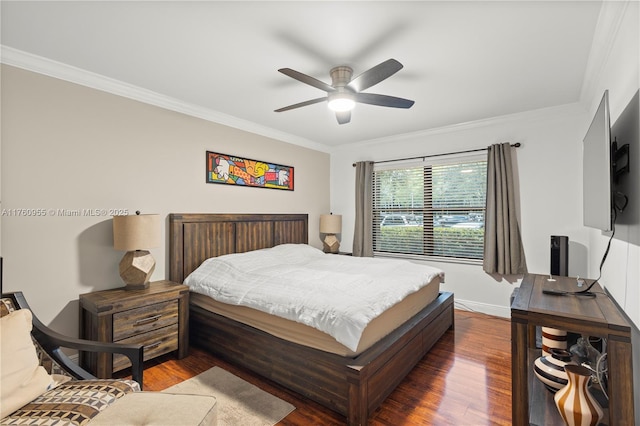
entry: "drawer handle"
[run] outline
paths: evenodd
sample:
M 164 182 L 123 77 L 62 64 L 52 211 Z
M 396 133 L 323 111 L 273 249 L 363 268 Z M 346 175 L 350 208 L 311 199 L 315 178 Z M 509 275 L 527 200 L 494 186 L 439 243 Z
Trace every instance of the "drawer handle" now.
M 150 350 L 155 348 L 159 346 L 160 346 L 161 342 L 156 342 L 149 345 L 144 346 L 144 350 Z
M 162 315 L 156 315 L 149 317 L 135 321 L 134 326 L 138 326 L 147 324 L 153 322 L 154 322 L 161 318 Z

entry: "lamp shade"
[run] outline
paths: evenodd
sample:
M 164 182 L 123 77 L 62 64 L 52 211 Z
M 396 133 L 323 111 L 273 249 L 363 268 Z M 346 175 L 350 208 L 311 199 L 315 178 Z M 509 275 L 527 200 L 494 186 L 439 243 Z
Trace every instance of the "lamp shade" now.
M 117 250 L 129 251 L 140 250 L 144 250 L 161 246 L 160 235 L 161 223 L 159 215 L 155 214 L 114 216 L 113 221 L 114 248 Z
M 321 233 L 332 234 L 337 234 L 341 233 L 342 221 L 342 216 L 340 215 L 325 214 L 320 216 L 320 224 L 319 229 Z

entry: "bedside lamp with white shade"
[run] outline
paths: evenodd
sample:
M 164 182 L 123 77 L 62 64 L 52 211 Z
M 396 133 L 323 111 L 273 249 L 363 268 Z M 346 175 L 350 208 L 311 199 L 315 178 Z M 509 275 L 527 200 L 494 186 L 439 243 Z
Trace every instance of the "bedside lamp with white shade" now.
M 325 234 L 323 241 L 323 251 L 326 253 L 338 253 L 340 244 L 336 234 L 341 234 L 342 220 L 342 215 L 324 214 L 320 216 L 320 224 L 319 229 L 321 233 Z
M 119 265 L 119 272 L 127 290 L 135 290 L 147 288 L 149 284 L 149 280 L 155 268 L 155 260 L 148 250 L 149 249 L 161 246 L 161 225 L 160 216 L 156 214 L 141 214 L 137 211 L 135 215 L 113 216 L 114 249 L 127 251 Z

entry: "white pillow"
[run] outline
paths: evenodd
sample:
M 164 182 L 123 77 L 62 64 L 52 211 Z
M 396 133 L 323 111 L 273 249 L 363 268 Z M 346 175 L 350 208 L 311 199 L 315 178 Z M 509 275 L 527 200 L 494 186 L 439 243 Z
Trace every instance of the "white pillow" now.
M 35 347 L 30 334 L 32 327 L 32 313 L 26 309 L 20 309 L 0 318 L 0 419 L 9 415 L 45 392 L 52 383 L 52 378 L 39 363 Z

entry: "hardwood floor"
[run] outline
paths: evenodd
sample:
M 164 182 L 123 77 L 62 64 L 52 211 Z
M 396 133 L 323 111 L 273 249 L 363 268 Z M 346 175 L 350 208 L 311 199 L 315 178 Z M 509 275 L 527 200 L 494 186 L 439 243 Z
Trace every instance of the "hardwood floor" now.
M 443 337 L 410 373 L 374 414 L 368 424 L 379 426 L 422 425 L 511 425 L 511 358 L 510 323 L 508 319 L 464 311 L 455 310 L 455 330 L 449 330 Z M 217 365 L 272 394 L 297 406 L 295 410 L 278 424 L 282 426 L 305 425 L 342 425 L 346 423 L 343 417 L 276 384 L 210 355 L 192 346 L 189 356 L 181 360 L 166 356 L 149 362 L 145 365 L 144 380 L 145 390 L 159 391 L 189 378 Z

